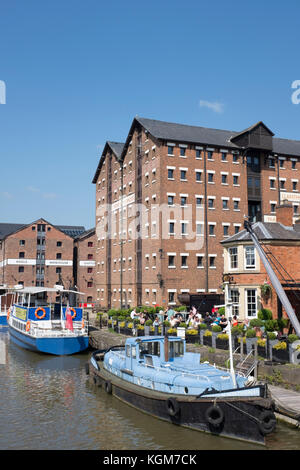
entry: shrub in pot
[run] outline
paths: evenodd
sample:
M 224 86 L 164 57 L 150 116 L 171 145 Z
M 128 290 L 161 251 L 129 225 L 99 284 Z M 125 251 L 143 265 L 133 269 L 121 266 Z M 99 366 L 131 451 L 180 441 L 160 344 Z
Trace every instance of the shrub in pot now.
M 272 311 L 269 309 L 264 308 L 258 311 L 258 319 L 263 320 L 272 320 L 273 316 Z

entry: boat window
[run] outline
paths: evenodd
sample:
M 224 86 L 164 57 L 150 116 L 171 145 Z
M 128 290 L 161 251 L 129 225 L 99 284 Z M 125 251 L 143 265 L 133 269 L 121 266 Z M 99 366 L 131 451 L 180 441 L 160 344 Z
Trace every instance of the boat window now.
M 126 357 L 130 357 L 130 349 L 131 349 L 129 345 L 127 345 L 126 348 Z
M 148 342 L 140 343 L 139 347 L 139 351 L 140 357 L 141 357 L 146 354 L 151 355 L 160 356 L 160 343 L 156 341 L 157 342 Z
M 170 341 L 169 344 L 169 358 L 179 357 L 184 355 L 184 346 L 183 341 Z
M 136 347 L 134 346 L 131 347 L 132 351 L 132 358 L 136 358 Z

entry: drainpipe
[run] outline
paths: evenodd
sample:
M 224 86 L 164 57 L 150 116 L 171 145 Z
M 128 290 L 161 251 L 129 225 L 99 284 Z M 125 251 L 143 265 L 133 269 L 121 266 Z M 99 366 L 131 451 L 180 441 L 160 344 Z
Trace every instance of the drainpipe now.
M 208 226 L 207 205 L 207 176 L 206 159 L 207 155 L 206 152 L 206 148 L 205 146 L 203 150 L 204 166 L 204 227 L 205 249 L 205 256 L 206 260 L 205 265 L 205 290 L 207 294 L 208 292 L 209 284 L 208 275 L 209 277 L 208 262 Z
M 120 307 L 122 310 L 123 300 L 123 163 L 121 160 L 120 164 L 121 178 L 121 194 L 120 215 L 120 230 L 121 234 L 120 241 L 120 293 Z

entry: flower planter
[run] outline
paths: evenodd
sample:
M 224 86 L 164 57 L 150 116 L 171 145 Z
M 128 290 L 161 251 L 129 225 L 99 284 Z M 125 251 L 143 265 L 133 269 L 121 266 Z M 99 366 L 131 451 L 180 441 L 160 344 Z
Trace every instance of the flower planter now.
M 246 336 L 246 353 L 248 354 L 254 349 L 256 342 L 257 344 L 257 340 L 256 336 L 255 338 L 247 338 Z
M 145 335 L 144 330 L 139 329 L 135 330 L 137 331 L 137 336 L 144 336 Z
M 267 340 L 268 344 L 268 356 L 271 361 L 273 360 L 273 346 L 278 343 L 278 340 L 277 339 L 273 340 L 269 340 L 269 339 Z
M 217 338 L 216 339 L 216 348 L 219 349 L 225 350 L 229 350 L 229 340 L 225 340 Z
M 203 334 L 203 345 L 210 347 L 212 347 L 212 336 L 204 336 Z
M 280 363 L 285 363 L 289 362 L 289 352 L 288 348 L 286 349 L 277 349 L 273 347 L 272 350 L 272 361 Z
M 267 347 L 265 346 L 259 346 L 258 344 L 257 349 L 258 356 L 265 358 L 268 358 L 267 349 Z
M 300 350 L 296 350 L 292 345 L 294 343 L 292 343 L 288 345 L 289 351 L 289 362 L 293 364 L 300 364 Z
M 199 343 L 200 341 L 198 333 L 197 335 L 186 335 L 186 342 L 189 343 L 193 344 L 195 343 Z
M 150 334 L 150 326 L 146 325 L 144 327 L 144 334 L 145 336 L 149 336 Z

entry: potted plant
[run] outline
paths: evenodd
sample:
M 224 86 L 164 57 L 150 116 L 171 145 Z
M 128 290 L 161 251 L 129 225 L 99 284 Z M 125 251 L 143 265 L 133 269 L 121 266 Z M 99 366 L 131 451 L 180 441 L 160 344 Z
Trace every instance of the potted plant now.
M 267 356 L 267 340 L 264 338 L 258 338 L 257 341 L 257 349 L 258 355 L 264 358 L 268 357 Z
M 187 329 L 186 332 L 186 339 L 187 343 L 195 343 L 199 341 L 198 330 L 196 329 Z
M 144 326 L 139 324 L 137 326 L 136 332 L 137 330 L 137 336 L 144 336 Z
M 279 341 L 274 345 L 272 349 L 272 360 L 276 362 L 283 363 L 289 362 L 289 351 L 287 347 L 287 342 L 285 341 Z
M 169 321 L 165 320 L 164 322 L 163 320 L 163 323 L 161 327 L 161 334 L 164 336 L 165 335 L 167 330 L 171 325 Z
M 167 335 L 170 336 L 174 336 L 178 333 L 177 332 L 176 328 L 168 328 L 167 331 Z
M 294 345 L 299 343 L 294 343 L 299 340 L 298 336 L 294 334 L 289 334 L 287 340 L 288 338 L 289 352 L 289 362 L 293 363 L 294 364 L 299 364 L 299 363 L 300 354 L 299 356 L 300 348 L 297 344 L 297 346 Z
M 206 329 L 203 336 L 203 345 L 211 347 L 212 345 L 212 332 L 210 330 Z
M 148 319 L 145 323 L 144 330 L 146 336 L 150 335 L 150 327 L 152 326 L 153 322 L 153 321 L 149 319 L 149 321 Z
M 228 350 L 229 348 L 229 338 L 228 334 L 224 333 L 220 333 L 217 335 L 216 342 L 216 348 L 219 349 L 223 349 Z
M 254 328 L 248 328 L 246 332 L 246 351 L 248 355 L 252 349 L 253 349 L 255 344 L 257 341 L 256 332 Z
M 271 285 L 265 282 L 264 284 L 260 286 L 261 296 L 267 303 L 270 298 L 271 298 L 272 293 L 272 289 Z
M 278 341 L 277 337 L 277 333 L 272 331 L 270 331 L 267 333 L 268 349 L 268 355 L 270 359 L 271 361 L 272 359 L 273 351 L 273 347 Z
M 217 336 L 222 330 L 221 326 L 217 325 L 213 325 L 211 329 L 212 333 L 212 347 L 216 348 L 216 340 Z

